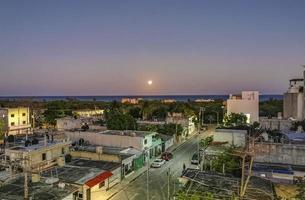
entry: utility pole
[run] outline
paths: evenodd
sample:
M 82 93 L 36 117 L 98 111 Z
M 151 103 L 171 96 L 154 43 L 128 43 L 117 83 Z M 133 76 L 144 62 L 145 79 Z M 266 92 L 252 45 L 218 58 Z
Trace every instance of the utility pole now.
M 171 176 L 170 172 L 170 168 L 169 167 L 167 174 L 168 178 L 167 182 L 168 180 L 168 192 L 167 190 L 168 194 L 168 200 L 170 200 L 170 176 Z
M 147 200 L 149 200 L 149 158 L 150 160 L 148 151 L 146 151 L 147 159 L 147 183 L 146 188 L 147 186 L 146 190 L 147 188 Z
M 27 167 L 28 162 L 27 164 L 27 158 L 25 158 L 24 163 L 23 172 L 24 170 L 24 200 L 28 200 L 29 198 L 28 182 L 28 178 Z

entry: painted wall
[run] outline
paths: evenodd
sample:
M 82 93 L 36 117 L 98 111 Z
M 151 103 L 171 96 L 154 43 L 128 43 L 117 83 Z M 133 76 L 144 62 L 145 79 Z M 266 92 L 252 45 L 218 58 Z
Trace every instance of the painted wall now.
M 227 101 L 227 114 L 234 113 L 242 113 L 246 115 L 250 115 L 249 123 L 258 122 L 259 120 L 259 93 L 254 91 L 245 91 L 247 92 L 242 92 L 242 94 L 241 98 L 236 98 L 233 96 L 229 99 Z
M 1 109 L 0 115 L 2 115 L 0 117 L 3 117 L 7 126 L 8 133 L 9 135 L 24 134 L 30 133 L 31 126 L 30 117 L 30 112 L 28 107 L 20 107 L 16 108 L 7 108 Z

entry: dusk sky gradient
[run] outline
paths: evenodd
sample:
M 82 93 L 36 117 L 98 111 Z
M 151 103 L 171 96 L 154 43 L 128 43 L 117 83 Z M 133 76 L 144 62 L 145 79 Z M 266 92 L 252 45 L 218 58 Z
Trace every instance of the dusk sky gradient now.
M 265 94 L 281 94 L 287 89 L 289 79 L 301 76 L 302 69 L 301 65 L 305 63 L 305 0 L 157 0 L 34 0 L 0 0 L 0 96 L 21 95 L 125 95 L 226 94 L 247 90 L 257 90 Z M 147 80 L 153 80 L 153 85 L 148 87 Z

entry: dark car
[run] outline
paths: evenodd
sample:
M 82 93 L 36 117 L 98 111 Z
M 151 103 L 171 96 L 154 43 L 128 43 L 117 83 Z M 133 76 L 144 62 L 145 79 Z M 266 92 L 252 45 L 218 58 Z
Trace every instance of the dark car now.
M 161 156 L 162 159 L 168 161 L 172 159 L 173 158 L 173 154 L 169 152 L 164 152 Z
M 198 153 L 194 153 L 196 154 L 193 154 L 191 161 L 191 164 L 195 165 L 199 165 L 201 162 L 201 158 L 199 154 Z

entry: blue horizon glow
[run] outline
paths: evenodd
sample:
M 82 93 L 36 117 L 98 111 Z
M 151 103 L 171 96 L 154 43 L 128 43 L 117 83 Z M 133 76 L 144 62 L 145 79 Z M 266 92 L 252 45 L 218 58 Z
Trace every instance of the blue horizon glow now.
M 302 69 L 300 65 L 305 64 L 305 1 L 300 0 L 290 1 L 279 0 L 253 1 L 236 0 L 232 1 L 160 0 L 105 1 L 55 0 L 44 1 L 34 0 L 22 1 L 11 0 L 0 2 L 0 96 L 43 96 L 116 95 L 164 95 L 223 94 L 236 93 L 243 90 L 257 90 L 264 94 L 282 94 L 288 87 L 289 79 L 302 76 Z M 151 78 L 154 84 L 149 88 L 146 83 Z

